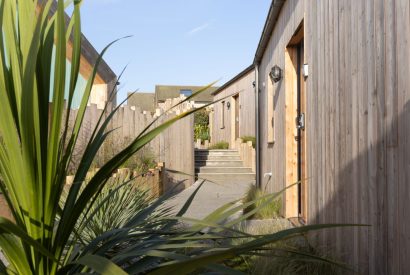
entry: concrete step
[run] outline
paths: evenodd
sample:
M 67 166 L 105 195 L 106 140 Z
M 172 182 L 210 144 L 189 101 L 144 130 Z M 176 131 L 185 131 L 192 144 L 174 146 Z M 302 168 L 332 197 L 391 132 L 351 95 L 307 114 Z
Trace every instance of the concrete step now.
M 253 173 L 199 173 L 198 176 L 199 179 L 206 179 L 215 182 L 235 182 L 235 181 L 239 182 L 243 182 L 247 181 L 252 182 L 255 178 L 255 174 Z
M 204 166 L 206 167 L 201 167 L 196 169 L 196 173 L 253 173 L 251 168 L 247 167 L 208 167 Z
M 195 167 L 197 168 L 206 166 L 213 167 L 242 167 L 243 165 L 243 164 L 242 160 L 222 160 L 224 161 L 216 160 L 204 160 L 202 161 L 195 161 Z
M 239 152 L 236 150 L 195 150 L 195 156 L 212 156 L 231 155 L 235 155 L 233 156 L 239 155 Z
M 198 155 L 200 156 L 195 156 L 195 160 L 197 161 L 214 160 L 222 161 L 227 160 L 241 160 L 241 159 L 239 155 Z

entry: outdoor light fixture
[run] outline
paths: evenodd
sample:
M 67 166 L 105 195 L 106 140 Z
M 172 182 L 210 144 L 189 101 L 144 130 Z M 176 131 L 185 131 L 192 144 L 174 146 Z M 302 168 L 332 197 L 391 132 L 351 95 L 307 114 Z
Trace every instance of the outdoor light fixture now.
M 230 106 L 230 102 L 227 102 L 227 108 L 229 111 L 231 104 Z
M 269 74 L 271 78 L 272 81 L 276 83 L 280 81 L 282 78 L 282 70 L 279 66 L 275 65 L 274 65 L 271 70 L 270 74 Z
M 302 70 L 303 74 L 304 77 L 307 78 L 309 74 L 309 71 L 308 64 L 303 64 Z

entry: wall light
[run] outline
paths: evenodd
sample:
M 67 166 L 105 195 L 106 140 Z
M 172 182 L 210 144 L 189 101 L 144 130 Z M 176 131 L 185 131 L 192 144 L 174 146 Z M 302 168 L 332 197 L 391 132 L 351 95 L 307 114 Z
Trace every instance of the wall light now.
M 229 110 L 231 105 L 230 102 L 227 102 L 227 109 Z
M 308 64 L 303 64 L 302 71 L 304 77 L 307 78 L 309 74 L 309 68 Z
M 274 65 L 271 70 L 270 74 L 269 74 L 272 81 L 276 83 L 280 81 L 282 78 L 282 70 L 279 66 L 275 65 Z

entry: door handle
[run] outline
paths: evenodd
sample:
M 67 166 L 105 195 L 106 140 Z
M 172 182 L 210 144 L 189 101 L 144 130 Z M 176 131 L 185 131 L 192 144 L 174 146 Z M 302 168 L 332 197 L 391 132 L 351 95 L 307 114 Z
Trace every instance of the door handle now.
M 296 125 L 297 129 L 304 130 L 305 130 L 305 115 L 306 114 L 302 113 L 296 117 Z

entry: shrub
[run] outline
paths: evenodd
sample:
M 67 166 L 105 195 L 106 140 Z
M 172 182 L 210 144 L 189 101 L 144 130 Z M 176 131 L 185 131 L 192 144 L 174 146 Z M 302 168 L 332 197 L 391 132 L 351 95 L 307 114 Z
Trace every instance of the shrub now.
M 335 259 L 328 253 L 323 252 L 311 245 L 306 237 L 300 236 L 300 237 L 278 243 L 272 247 L 274 248 L 263 257 L 255 257 L 251 262 L 251 274 L 276 274 L 280 275 L 293 274 L 297 275 L 314 274 L 332 275 L 345 274 L 348 268 L 345 264 Z M 341 266 L 338 266 L 332 263 L 337 263 Z M 323 261 L 324 258 L 328 261 Z M 316 257 L 315 260 L 312 256 Z
M 229 143 L 225 141 L 221 141 L 221 142 L 216 143 L 210 146 L 209 149 L 229 149 Z
M 256 138 L 253 136 L 244 136 L 242 137 L 241 138 L 241 139 L 243 143 L 248 143 L 246 142 L 251 141 L 252 143 L 252 147 L 255 148 L 256 146 Z
M 209 125 L 209 112 L 207 110 L 203 109 L 198 111 L 194 114 L 194 124 L 198 125 L 207 126 Z
M 245 197 L 244 196 L 243 203 L 245 204 L 254 201 L 256 202 L 245 208 L 244 211 L 245 214 L 250 212 L 255 209 L 260 209 L 254 214 L 249 218 L 256 219 L 267 219 L 278 218 L 280 215 L 282 204 L 281 198 L 278 198 L 273 200 L 269 198 L 264 198 L 267 194 L 263 191 L 254 185 L 251 185 L 248 190 Z
M 128 180 L 131 177 L 128 174 L 110 178 L 107 184 L 105 185 L 92 204 L 90 202 L 90 210 L 88 215 L 82 214 L 79 221 L 76 225 L 76 229 L 80 235 L 81 243 L 88 244 L 92 242 L 96 238 L 106 232 L 121 228 L 134 216 L 149 206 L 152 200 L 147 189 L 138 181 L 139 177 Z M 65 191 L 61 204 L 64 206 L 68 194 Z M 81 226 L 81 220 L 88 218 L 88 222 Z
M 202 141 L 209 140 L 210 140 L 209 128 L 208 126 L 196 124 L 194 127 L 194 140 L 201 139 Z
M 249 274 L 263 274 L 282 275 L 293 274 L 297 275 L 314 274 L 334 275 L 345 274 L 349 267 L 345 264 L 333 257 L 330 252 L 313 246 L 309 241 L 308 236 L 304 235 L 298 235 L 286 240 L 269 245 L 265 248 L 267 252 L 260 252 L 258 256 L 243 256 L 235 258 L 228 263 L 236 269 Z M 252 226 L 244 225 L 240 226 L 239 230 L 255 235 L 273 234 L 293 227 L 286 219 L 280 219 L 267 223 L 261 223 Z M 232 241 L 236 244 L 242 244 L 246 239 Z
M 201 110 L 200 110 L 194 114 L 194 140 L 201 139 L 202 141 L 206 140 L 210 140 L 209 127 L 209 112 L 204 109 L 203 109 Z
M 151 148 L 146 146 L 136 153 L 122 165 L 123 168 L 127 168 L 131 170 L 136 172 L 138 174 L 145 174 L 151 169 L 152 169 L 156 168 L 157 164 L 154 154 Z

